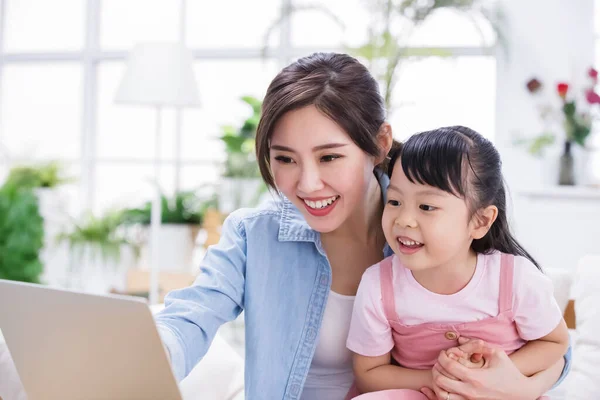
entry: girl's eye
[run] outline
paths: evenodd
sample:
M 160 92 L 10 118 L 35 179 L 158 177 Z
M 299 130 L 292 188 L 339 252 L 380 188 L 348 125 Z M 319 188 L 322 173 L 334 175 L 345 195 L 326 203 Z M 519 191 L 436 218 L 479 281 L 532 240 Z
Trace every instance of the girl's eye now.
M 436 208 L 432 206 L 422 204 L 422 205 L 419 206 L 420 209 L 424 211 L 434 211 Z
M 340 158 L 340 156 L 338 155 L 326 155 L 321 157 L 321 161 L 326 162 L 330 162 L 335 160 L 336 159 Z
M 388 200 L 388 202 L 387 203 L 392 206 L 399 206 L 399 201 L 395 200 Z
M 293 161 L 290 157 L 282 156 L 276 156 L 275 159 L 277 161 L 284 164 L 289 164 L 293 162 Z

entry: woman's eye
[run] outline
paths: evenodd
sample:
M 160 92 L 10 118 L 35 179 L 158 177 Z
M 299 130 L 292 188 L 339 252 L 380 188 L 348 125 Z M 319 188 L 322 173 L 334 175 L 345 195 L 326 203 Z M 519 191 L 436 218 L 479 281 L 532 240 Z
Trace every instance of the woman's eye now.
M 335 160 L 336 159 L 340 158 L 340 156 L 338 155 L 326 155 L 321 157 L 321 161 L 326 162 L 330 162 Z
M 422 205 L 419 206 L 421 210 L 426 211 L 434 211 L 436 208 L 432 206 L 422 204 Z
M 399 201 L 395 200 L 388 200 L 388 202 L 387 203 L 392 206 L 397 206 L 399 205 Z
M 282 156 L 277 156 L 276 155 L 275 160 L 281 163 L 288 164 L 292 163 L 293 161 L 290 157 Z

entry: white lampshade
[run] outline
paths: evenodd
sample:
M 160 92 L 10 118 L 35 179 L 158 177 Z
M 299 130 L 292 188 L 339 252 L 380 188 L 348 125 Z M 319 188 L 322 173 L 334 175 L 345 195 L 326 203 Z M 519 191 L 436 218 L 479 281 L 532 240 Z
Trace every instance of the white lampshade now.
M 181 44 L 177 43 L 143 43 L 135 46 L 131 53 L 125 74 L 117 92 L 115 102 L 120 103 L 157 106 L 188 107 L 199 106 L 198 89 L 192 66 L 192 56 L 190 51 Z

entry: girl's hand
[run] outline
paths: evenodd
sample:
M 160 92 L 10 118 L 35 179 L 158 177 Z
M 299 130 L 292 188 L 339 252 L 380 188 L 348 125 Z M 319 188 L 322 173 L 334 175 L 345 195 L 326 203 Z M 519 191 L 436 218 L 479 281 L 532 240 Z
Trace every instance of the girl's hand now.
M 453 347 L 445 351 L 448 358 L 459 362 L 466 367 L 474 369 L 482 368 L 485 364 L 485 360 L 481 353 L 476 353 L 470 354 L 457 347 Z M 434 383 L 434 387 L 432 388 L 425 387 L 421 388 L 421 392 L 427 396 L 429 400 L 445 399 L 448 393 L 444 391 Z M 432 373 L 435 382 L 436 376 L 443 375 L 450 379 L 457 380 L 456 378 L 446 371 L 433 368 Z M 455 394 L 451 399 L 458 400 L 464 399 L 463 397 Z
M 450 359 L 458 361 L 463 365 L 469 368 L 475 369 L 483 367 L 485 363 L 485 359 L 481 353 L 468 353 L 464 351 L 457 347 L 454 347 L 447 350 L 446 349 L 446 353 Z
M 467 354 L 480 353 L 486 361 L 482 369 L 471 369 L 464 365 L 466 361 L 462 358 L 452 359 L 445 351 L 441 352 L 437 363 L 433 369 L 433 390 L 438 399 L 447 399 L 449 392 L 452 400 L 474 399 L 489 400 L 509 399 L 514 400 L 522 399 L 529 400 L 536 398 L 537 394 L 528 393 L 531 389 L 526 379 L 508 357 L 504 351 L 495 348 L 480 340 L 472 340 L 461 338 L 459 349 Z

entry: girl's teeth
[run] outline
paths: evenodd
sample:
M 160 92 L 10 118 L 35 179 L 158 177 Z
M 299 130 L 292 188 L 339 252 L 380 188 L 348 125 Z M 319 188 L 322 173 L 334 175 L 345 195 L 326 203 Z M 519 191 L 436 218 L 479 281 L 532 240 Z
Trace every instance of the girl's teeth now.
M 412 246 L 421 245 L 421 243 L 413 241 L 400 240 L 401 243 L 407 246 Z

